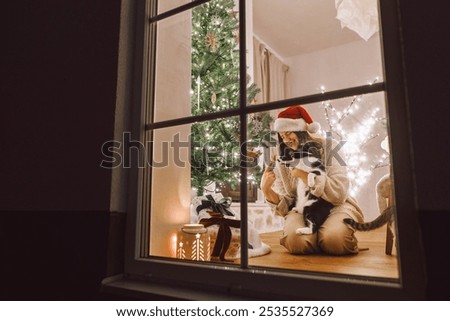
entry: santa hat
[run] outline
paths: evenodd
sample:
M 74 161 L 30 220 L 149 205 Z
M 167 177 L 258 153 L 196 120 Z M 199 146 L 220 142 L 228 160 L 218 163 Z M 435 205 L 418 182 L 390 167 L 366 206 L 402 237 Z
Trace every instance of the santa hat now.
M 320 124 L 313 121 L 311 117 L 304 107 L 300 106 L 291 106 L 279 113 L 277 118 L 274 123 L 274 130 L 278 132 L 291 131 L 307 131 L 310 133 L 317 133 L 320 129 Z

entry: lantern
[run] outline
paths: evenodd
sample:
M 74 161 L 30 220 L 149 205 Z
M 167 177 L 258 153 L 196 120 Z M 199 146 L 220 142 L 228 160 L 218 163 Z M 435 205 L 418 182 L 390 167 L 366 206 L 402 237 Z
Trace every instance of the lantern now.
M 185 224 L 180 230 L 177 234 L 177 241 L 176 258 L 181 259 L 187 260 L 202 261 L 209 261 L 211 257 L 210 246 L 210 237 L 208 233 L 206 228 L 201 224 Z

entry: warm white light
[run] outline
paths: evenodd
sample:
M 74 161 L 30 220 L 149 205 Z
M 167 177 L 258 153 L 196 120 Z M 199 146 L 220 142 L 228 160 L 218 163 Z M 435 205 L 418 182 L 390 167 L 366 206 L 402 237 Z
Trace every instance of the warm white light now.
M 201 224 L 186 224 L 177 232 L 176 239 L 176 243 L 177 245 L 175 253 L 176 253 L 175 257 L 179 259 L 187 260 L 204 261 L 209 261 L 211 256 L 210 247 L 210 237 L 206 228 Z
M 385 152 L 380 156 L 371 154 L 369 158 L 365 153 L 367 145 L 375 138 L 379 137 L 380 134 L 374 132 L 377 123 L 381 122 L 383 118 L 378 118 L 378 114 L 381 110 L 379 106 L 366 109 L 363 104 L 364 100 L 362 95 L 354 96 L 348 106 L 341 108 L 336 108 L 328 101 L 322 103 L 326 120 L 331 131 L 336 135 L 333 135 L 346 143 L 342 147 L 342 155 L 346 163 L 348 175 L 350 182 L 350 187 L 349 192 L 354 197 L 359 191 L 369 180 L 375 168 L 386 166 L 384 161 L 388 157 Z M 381 158 L 376 165 L 370 164 Z M 364 114 L 358 114 L 359 110 L 364 110 Z M 386 145 L 387 139 L 385 141 L 382 146 Z M 351 118 L 352 122 L 346 122 Z

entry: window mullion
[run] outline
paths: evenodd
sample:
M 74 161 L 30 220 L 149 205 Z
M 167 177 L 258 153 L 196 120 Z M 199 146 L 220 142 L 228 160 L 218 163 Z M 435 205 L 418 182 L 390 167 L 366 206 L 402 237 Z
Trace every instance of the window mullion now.
M 241 227 L 241 268 L 248 268 L 248 230 L 247 195 L 247 168 L 246 163 L 247 141 L 247 93 L 246 89 L 247 83 L 246 79 L 247 75 L 246 48 L 246 8 L 244 0 L 239 0 L 239 30 L 240 36 L 239 40 L 240 56 L 240 98 L 239 102 L 240 120 L 240 183 L 240 195 Z
M 153 12 L 155 13 L 150 16 L 149 22 L 152 23 L 157 22 L 175 15 L 177 14 L 188 10 L 210 1 L 211 0 L 196 0 L 191 2 L 190 2 L 160 14 L 157 14 L 157 11 Z

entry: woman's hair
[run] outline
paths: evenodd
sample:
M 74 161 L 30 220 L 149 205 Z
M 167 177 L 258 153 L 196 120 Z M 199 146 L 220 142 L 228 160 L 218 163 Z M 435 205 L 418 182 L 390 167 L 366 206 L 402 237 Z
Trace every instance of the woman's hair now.
M 279 133 L 277 133 L 278 139 L 279 145 L 278 143 L 279 149 L 279 157 L 281 157 L 281 159 L 287 159 L 292 158 L 295 151 L 285 144 Z M 300 146 L 310 141 L 319 142 L 318 140 L 313 138 L 307 131 L 298 131 L 294 132 L 297 136 L 299 140 Z

